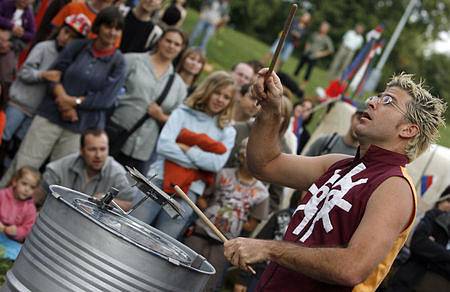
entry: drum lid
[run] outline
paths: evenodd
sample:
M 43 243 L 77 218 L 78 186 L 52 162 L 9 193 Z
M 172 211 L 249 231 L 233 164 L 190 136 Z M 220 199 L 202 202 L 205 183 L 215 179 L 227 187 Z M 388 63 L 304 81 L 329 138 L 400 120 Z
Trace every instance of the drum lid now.
M 139 247 L 163 258 L 174 264 L 192 267 L 193 263 L 196 259 L 195 256 L 185 250 L 186 248 L 179 242 L 167 235 L 141 222 L 130 216 L 120 214 L 113 210 L 107 210 L 101 209 L 93 202 L 89 200 L 90 196 L 61 186 L 52 185 L 50 188 L 54 196 L 75 209 L 82 214 L 86 216 L 91 220 L 114 234 L 119 236 Z

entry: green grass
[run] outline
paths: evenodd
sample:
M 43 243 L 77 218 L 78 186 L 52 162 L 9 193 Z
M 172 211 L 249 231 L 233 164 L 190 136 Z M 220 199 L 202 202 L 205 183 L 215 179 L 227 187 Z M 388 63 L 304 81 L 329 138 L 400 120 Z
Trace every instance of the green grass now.
M 446 128 L 441 129 L 440 134 L 441 136 L 438 142 L 438 144 L 442 145 L 443 146 L 450 147 L 450 126 L 448 123 Z
M 270 47 L 266 44 L 252 37 L 232 29 L 228 27 L 224 27 L 216 32 L 216 34 L 211 38 L 207 48 L 208 63 L 213 65 L 214 70 L 229 70 L 235 64 L 241 61 L 255 60 L 261 60 L 265 54 L 269 51 Z M 326 70 L 316 66 L 308 84 L 305 89 L 305 93 L 307 97 L 314 97 L 315 88 L 319 86 L 326 87 L 328 83 Z M 195 10 L 189 9 L 183 28 L 187 33 L 191 32 L 198 18 L 198 14 Z M 441 138 L 437 143 L 450 148 L 450 127 L 441 129 Z M 282 71 L 288 73 L 293 77 L 292 74 L 298 61 L 297 57 L 291 57 L 283 66 Z M 310 130 L 314 130 L 315 127 L 320 121 L 321 112 L 318 112 L 310 125 L 308 126 Z M 295 52 L 293 55 L 299 54 Z M 302 70 L 301 75 L 304 73 Z M 298 77 L 296 80 L 300 80 Z
M 5 281 L 5 276 L 7 271 L 12 267 L 13 263 L 13 261 L 8 260 L 4 259 L 0 259 L 0 285 L 2 285 Z
M 255 60 L 261 60 L 267 52 L 269 52 L 270 47 L 266 44 L 254 38 L 228 27 L 224 27 L 216 32 L 214 36 L 210 40 L 207 47 L 208 62 L 214 66 L 214 70 L 230 70 L 233 65 L 242 61 Z M 326 72 L 320 68 L 316 67 L 309 84 L 305 88 L 307 97 L 314 94 L 314 89 L 318 86 L 327 85 Z M 189 10 L 183 28 L 184 31 L 190 34 L 198 18 L 198 13 L 194 10 Z M 291 57 L 283 66 L 282 71 L 292 75 L 298 61 L 296 57 Z

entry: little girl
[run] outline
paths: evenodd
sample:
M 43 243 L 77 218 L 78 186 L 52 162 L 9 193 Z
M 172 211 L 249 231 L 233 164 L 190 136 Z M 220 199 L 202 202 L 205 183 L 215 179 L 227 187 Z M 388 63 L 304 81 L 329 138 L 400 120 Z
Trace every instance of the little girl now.
M 246 137 L 241 143 L 238 154 L 239 166 L 236 168 L 225 168 L 218 172 L 215 182 L 212 194 L 207 199 L 204 194 L 198 199 L 197 204 L 200 208 L 205 209 L 204 213 L 211 221 L 227 238 L 231 239 L 242 235 L 242 231 L 249 234 L 255 229 L 258 224 L 268 216 L 269 204 L 269 193 L 267 187 L 260 181 L 253 177 L 247 167 L 246 152 L 248 140 Z M 227 267 L 226 260 L 223 254 L 223 244 L 220 240 L 201 219 L 197 219 L 192 236 L 186 238 L 185 243 L 186 245 L 207 258 L 208 262 L 214 266 L 216 270 L 216 274 L 211 276 L 206 284 L 205 291 L 219 291 L 221 286 L 222 279 Z
M 12 179 L 9 187 L 0 190 L 0 257 L 15 260 L 19 253 L 21 246 L 19 242 L 23 242 L 30 231 L 36 219 L 36 210 L 32 196 L 40 181 L 40 173 L 36 170 L 28 166 L 24 166 L 18 170 Z
M 173 185 L 178 185 L 186 191 L 191 200 L 195 202 L 202 193 L 209 182 L 214 182 L 214 174 L 222 169 L 229 156 L 234 143 L 236 133 L 230 122 L 235 88 L 233 78 L 227 72 L 218 71 L 209 75 L 187 99 L 183 104 L 173 111 L 162 129 L 157 145 L 157 159 L 151 169 L 158 174 L 155 183 L 162 185 L 166 192 L 173 193 Z M 158 229 L 175 238 L 179 238 L 183 232 L 193 211 L 181 198 L 177 198 L 185 211 L 182 218 L 172 219 L 164 212 L 160 212 L 161 208 L 156 202 L 150 202 L 143 207 L 138 208 L 134 213 L 137 218 L 152 225 Z

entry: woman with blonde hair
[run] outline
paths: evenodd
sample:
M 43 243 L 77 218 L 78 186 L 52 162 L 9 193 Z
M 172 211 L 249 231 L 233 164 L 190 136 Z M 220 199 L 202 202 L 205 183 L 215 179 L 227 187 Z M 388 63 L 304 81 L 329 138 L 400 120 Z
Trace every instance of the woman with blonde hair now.
M 152 166 L 152 170 L 158 174 L 159 183 L 167 193 L 172 194 L 174 185 L 179 185 L 194 202 L 203 192 L 206 186 L 213 182 L 215 173 L 222 169 L 225 164 L 234 145 L 235 130 L 230 124 L 235 86 L 232 76 L 222 70 L 211 74 L 198 87 L 190 97 L 171 114 L 162 131 L 157 144 L 157 160 Z M 141 208 L 135 211 L 138 218 L 152 225 L 175 238 L 181 235 L 193 210 L 183 201 L 179 200 L 185 211 L 182 218 L 170 219 L 165 212 L 160 212 L 160 207 L 155 202 L 148 203 L 147 208 Z

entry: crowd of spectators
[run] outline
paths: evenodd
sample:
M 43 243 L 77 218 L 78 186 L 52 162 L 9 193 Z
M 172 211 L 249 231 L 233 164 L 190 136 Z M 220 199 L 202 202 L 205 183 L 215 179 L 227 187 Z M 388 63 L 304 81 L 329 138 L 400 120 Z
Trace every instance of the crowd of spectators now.
M 227 22 L 228 1 L 205 1 L 197 30 L 189 38 L 180 28 L 186 16 L 185 1 L 174 1 L 164 8 L 161 0 L 140 0 L 128 5 L 120 1 L 101 0 L 41 2 L 36 14 L 41 18 L 35 23 L 31 1 L 1 0 L 0 42 L 2 102 L 6 105 L 0 113 L 2 123 L 0 213 L 1 244 L 4 257 L 14 260 L 31 228 L 52 184 L 61 185 L 100 198 L 113 186 L 120 191 L 114 202 L 127 211 L 143 194 L 135 188 L 126 173 L 125 166 L 130 166 L 149 176 L 157 172 L 153 182 L 169 194 L 174 194 L 173 185 L 179 185 L 230 238 L 249 233 L 270 214 L 269 196 L 272 187 L 252 177 L 245 164 L 246 137 L 259 107 L 249 93 L 251 81 L 262 66 L 258 61 L 239 61 L 228 71 L 216 71 L 199 80 L 207 61 L 205 47 L 212 32 L 211 26 L 199 47 L 191 46 L 200 28 L 214 24 L 214 30 Z M 148 201 L 132 215 L 186 243 L 201 253 L 205 245 L 214 251 L 218 241 L 198 222 L 188 206 L 183 218 L 171 219 L 156 202 Z M 220 287 L 226 266 L 222 253 L 213 252 L 214 256 L 208 257 L 220 272 L 207 284 L 211 289 Z M 279 136 L 282 141 L 290 124 L 292 102 L 286 96 L 283 129 Z M 294 153 L 295 149 L 286 146 L 286 152 Z
M 173 185 L 179 185 L 227 237 L 249 236 L 261 222 L 273 217 L 257 236 L 264 238 L 280 238 L 300 194 L 296 193 L 290 209 L 279 210 L 286 190 L 282 186 L 265 184 L 252 176 L 246 166 L 246 141 L 259 106 L 250 93 L 251 83 L 262 65 L 256 60 L 237 60 L 229 72 L 217 71 L 199 79 L 207 62 L 206 46 L 214 32 L 229 21 L 229 0 L 207 0 L 202 7 L 199 20 L 190 38 L 181 29 L 186 13 L 186 1 L 173 1 L 164 7 L 161 0 L 114 1 L 110 0 L 64 0 L 42 1 L 36 12 L 40 20 L 36 22 L 31 0 L 0 0 L 0 88 L 2 106 L 0 110 L 0 132 L 2 136 L 0 158 L 0 245 L 5 247 L 4 257 L 15 259 L 26 236 L 30 231 L 51 184 L 57 184 L 100 198 L 112 187 L 120 189 L 116 202 L 125 211 L 143 195 L 130 185 L 124 166 L 130 166 L 149 176 L 157 175 L 152 181 L 166 192 L 173 195 Z M 305 44 L 296 75 L 304 65 L 308 66 L 303 82 L 299 84 L 280 71 L 280 77 L 285 88 L 282 124 L 278 139 L 285 153 L 300 154 L 310 137 L 307 125 L 312 118 L 313 100 L 303 98 L 303 88 L 310 76 L 317 60 L 331 55 L 335 49 L 328 35 L 330 25 L 323 21 L 318 32 L 310 34 L 311 13 L 304 13 L 294 23 L 277 68 L 281 68 L 293 51 Z M 149 200 L 134 212 L 133 216 L 184 242 L 212 262 L 218 272 L 208 283 L 207 289 L 213 291 L 220 289 L 227 265 L 220 240 L 198 221 L 187 204 L 177 198 L 186 212 L 184 218 L 170 219 L 158 204 Z M 321 138 L 309 148 L 309 156 L 338 152 L 353 154 L 359 144 L 350 128 L 345 136 L 333 135 Z M 346 35 L 330 74 L 336 77 L 361 44 L 352 44 L 364 30 L 360 25 Z M 240 287 L 252 287 L 254 280 L 241 275 Z M 194 45 L 203 32 L 203 37 L 198 47 Z M 359 110 L 350 119 L 359 119 Z

